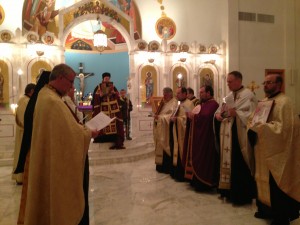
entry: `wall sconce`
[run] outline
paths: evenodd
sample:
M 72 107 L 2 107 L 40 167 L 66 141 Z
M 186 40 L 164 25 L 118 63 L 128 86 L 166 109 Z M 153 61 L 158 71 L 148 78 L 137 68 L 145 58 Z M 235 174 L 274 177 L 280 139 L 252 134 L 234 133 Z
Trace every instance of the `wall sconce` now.
M 37 41 L 35 44 L 35 47 L 36 53 L 39 57 L 44 55 L 44 45 L 41 41 Z
M 186 58 L 180 58 L 179 61 L 184 62 L 186 61 Z
M 185 52 L 180 52 L 179 55 L 179 61 L 184 62 L 186 61 L 187 57 L 187 53 Z
M 150 63 L 153 63 L 155 60 L 154 53 L 150 51 L 148 52 L 147 53 L 148 62 Z
M 153 63 L 154 62 L 154 58 L 148 58 L 148 61 L 149 63 Z
M 159 58 L 159 52 L 157 52 L 149 51 L 147 54 L 148 61 L 149 63 L 153 63 L 155 60 Z

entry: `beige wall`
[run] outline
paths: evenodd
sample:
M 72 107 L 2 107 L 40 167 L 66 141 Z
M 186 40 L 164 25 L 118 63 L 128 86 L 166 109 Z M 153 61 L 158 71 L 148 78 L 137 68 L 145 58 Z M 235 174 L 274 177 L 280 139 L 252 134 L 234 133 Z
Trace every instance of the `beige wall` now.
M 288 0 L 284 1 L 280 0 L 235 0 L 221 1 L 217 0 L 203 1 L 196 0 L 178 1 L 167 1 L 163 1 L 167 15 L 173 19 L 177 26 L 177 35 L 171 40 L 179 43 L 184 41 L 190 43 L 194 41 L 205 44 L 226 42 L 226 72 L 233 70 L 239 70 L 243 73 L 245 86 L 249 85 L 252 80 L 261 86 L 256 92 L 259 99 L 264 97 L 262 83 L 266 69 L 284 69 L 286 77 L 286 94 L 290 96 L 294 101 L 297 111 L 300 112 L 300 92 L 299 94 L 300 74 L 299 68 L 300 62 L 300 46 L 299 42 L 300 30 L 300 2 L 297 0 Z M 161 10 L 157 1 L 147 0 L 136 1 L 142 15 L 143 33 L 143 38 L 147 41 L 156 40 L 160 41 L 155 32 L 154 26 L 156 21 L 161 16 Z M 275 16 L 275 24 L 268 23 L 238 21 L 238 11 L 267 14 Z
M 166 0 L 162 2 L 164 3 L 166 15 L 175 21 L 177 28 L 176 36 L 170 41 L 181 42 L 186 42 L 191 43 L 195 41 L 208 45 L 214 43 L 219 44 L 223 39 L 222 35 L 224 22 L 227 11 L 227 1 L 213 0 L 204 1 L 194 0 Z M 155 24 L 161 15 L 160 5 L 157 1 L 149 0 L 135 0 L 136 3 L 140 11 L 142 18 L 143 38 L 147 41 L 156 40 L 161 41 L 156 34 L 155 29 Z
M 259 0 L 254 0 L 250 1 L 246 0 L 236 0 L 238 11 L 258 13 L 273 15 L 275 16 L 275 24 L 268 23 L 240 21 L 237 28 L 238 32 L 238 38 L 229 36 L 229 39 L 236 39 L 238 42 L 238 60 L 239 70 L 245 75 L 244 84 L 247 85 L 253 80 L 258 84 L 262 83 L 265 72 L 265 69 L 285 69 L 285 91 L 294 101 L 297 112 L 300 112 L 299 99 L 299 78 L 297 81 L 296 76 L 299 69 L 299 24 L 295 24 L 299 19 L 299 1 L 293 0 L 282 1 L 280 0 L 264 0 L 263 2 Z M 262 84 L 256 92 L 259 99 L 264 97 Z M 230 60 L 228 64 L 232 64 Z M 295 29 L 297 25 L 298 29 Z
M 166 15 L 173 19 L 177 27 L 176 36 L 170 41 L 175 41 L 179 43 L 184 42 L 191 44 L 195 42 L 209 45 L 213 43 L 218 44 L 225 41 L 226 51 L 226 73 L 232 70 L 240 70 L 244 75 L 244 84 L 247 85 L 253 80 L 259 84 L 262 82 L 264 74 L 265 68 L 285 69 L 286 73 L 286 93 L 293 98 L 297 110 L 300 114 L 300 73 L 299 69 L 300 61 L 300 1 L 296 0 L 250 0 L 213 0 L 201 1 L 197 0 L 175 1 L 165 0 L 163 3 Z M 155 31 L 155 24 L 157 20 L 161 15 L 160 5 L 158 1 L 148 0 L 135 0 L 142 16 L 143 38 L 148 42 L 154 40 L 161 42 Z M 19 27 L 21 27 L 21 21 L 23 0 L 14 0 L 13 10 L 8 9 L 12 6 L 10 1 L 4 0 L 0 0 L 0 3 L 5 10 L 8 10 L 4 23 L 1 25 L 1 29 L 8 29 L 14 32 Z M 238 21 L 238 12 L 241 11 L 275 15 L 275 24 L 252 22 Z M 256 91 L 258 98 L 262 98 L 264 95 L 261 84 L 260 88 Z
M 263 2 L 259 0 L 232 0 L 228 2 L 228 38 L 226 43 L 228 47 L 227 58 L 227 71 L 236 70 L 240 70 L 244 76 L 244 85 L 248 86 L 252 80 L 261 86 L 255 91 L 259 99 L 264 98 L 263 88 L 261 84 L 263 80 L 266 69 L 285 69 L 286 84 L 285 89 L 287 94 L 293 99 L 297 112 L 300 112 L 299 84 L 300 80 L 299 67 L 300 63 L 299 54 L 299 33 L 300 27 L 299 23 L 300 7 L 300 2 L 296 0 L 289 0 L 285 1 L 277 0 L 264 0 Z M 238 11 L 267 14 L 275 16 L 275 24 L 256 22 L 238 21 Z M 221 33 L 226 37 L 225 31 Z

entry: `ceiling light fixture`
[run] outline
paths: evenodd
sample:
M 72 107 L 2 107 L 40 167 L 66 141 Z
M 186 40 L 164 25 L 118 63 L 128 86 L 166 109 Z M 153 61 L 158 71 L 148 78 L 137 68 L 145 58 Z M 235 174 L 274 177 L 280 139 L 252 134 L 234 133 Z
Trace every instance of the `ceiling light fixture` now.
M 100 29 L 99 29 L 94 33 L 94 37 L 93 42 L 95 47 L 99 52 L 103 52 L 107 46 L 107 35 Z M 101 25 L 101 21 L 99 17 L 97 19 L 98 22 L 98 26 L 99 24 L 101 28 L 102 27 Z

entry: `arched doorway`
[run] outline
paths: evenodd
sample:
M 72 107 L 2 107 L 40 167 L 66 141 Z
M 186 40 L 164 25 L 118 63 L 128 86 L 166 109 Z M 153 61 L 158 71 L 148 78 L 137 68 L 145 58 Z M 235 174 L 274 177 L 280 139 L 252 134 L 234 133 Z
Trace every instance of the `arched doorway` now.
M 59 38 L 65 50 L 65 59 L 66 63 L 73 67 L 74 70 L 79 72 L 79 64 L 81 63 L 84 67 L 83 72 L 87 74 L 93 73 L 94 75 L 85 80 L 85 92 L 82 96 L 87 96 L 101 80 L 101 74 L 104 72 L 110 72 L 112 75 L 112 80 L 118 89 L 127 89 L 127 81 L 129 77 L 131 65 L 130 64 L 130 52 L 134 49 L 135 39 L 139 36 L 134 28 L 135 26 L 134 22 L 130 16 L 121 12 L 118 8 L 113 5 L 105 4 L 101 4 L 101 8 L 105 7 L 110 13 L 108 14 L 102 11 L 97 11 L 96 5 L 100 1 L 83 1 L 60 11 L 60 24 L 65 24 L 61 27 L 60 25 Z M 100 20 L 108 37 L 108 46 L 104 51 L 99 54 L 95 49 L 93 45 L 93 40 L 82 39 L 72 37 L 72 31 L 75 27 L 84 23 L 92 26 Z M 75 87 L 79 89 L 79 79 L 75 79 Z M 93 5 L 93 7 L 88 7 L 89 5 Z

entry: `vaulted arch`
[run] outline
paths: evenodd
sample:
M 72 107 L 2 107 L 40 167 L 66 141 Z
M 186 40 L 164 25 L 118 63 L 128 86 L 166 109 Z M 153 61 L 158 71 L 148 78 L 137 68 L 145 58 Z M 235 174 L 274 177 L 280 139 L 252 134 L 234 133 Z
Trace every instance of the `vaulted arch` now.
M 134 26 L 132 18 L 113 5 L 106 1 L 102 1 L 107 7 L 115 12 L 116 16 L 114 17 L 110 16 L 107 14 L 88 12 L 81 15 L 75 16 L 73 15 L 75 11 L 87 3 L 92 1 L 85 0 L 77 3 L 69 7 L 64 9 L 59 12 L 59 25 L 60 23 L 59 30 L 60 28 L 59 35 L 59 39 L 61 42 L 61 44 L 64 48 L 68 36 L 74 27 L 86 21 L 95 20 L 101 19 L 100 21 L 114 27 L 123 37 L 128 47 L 129 52 L 133 50 L 134 46 L 134 32 L 133 28 Z

